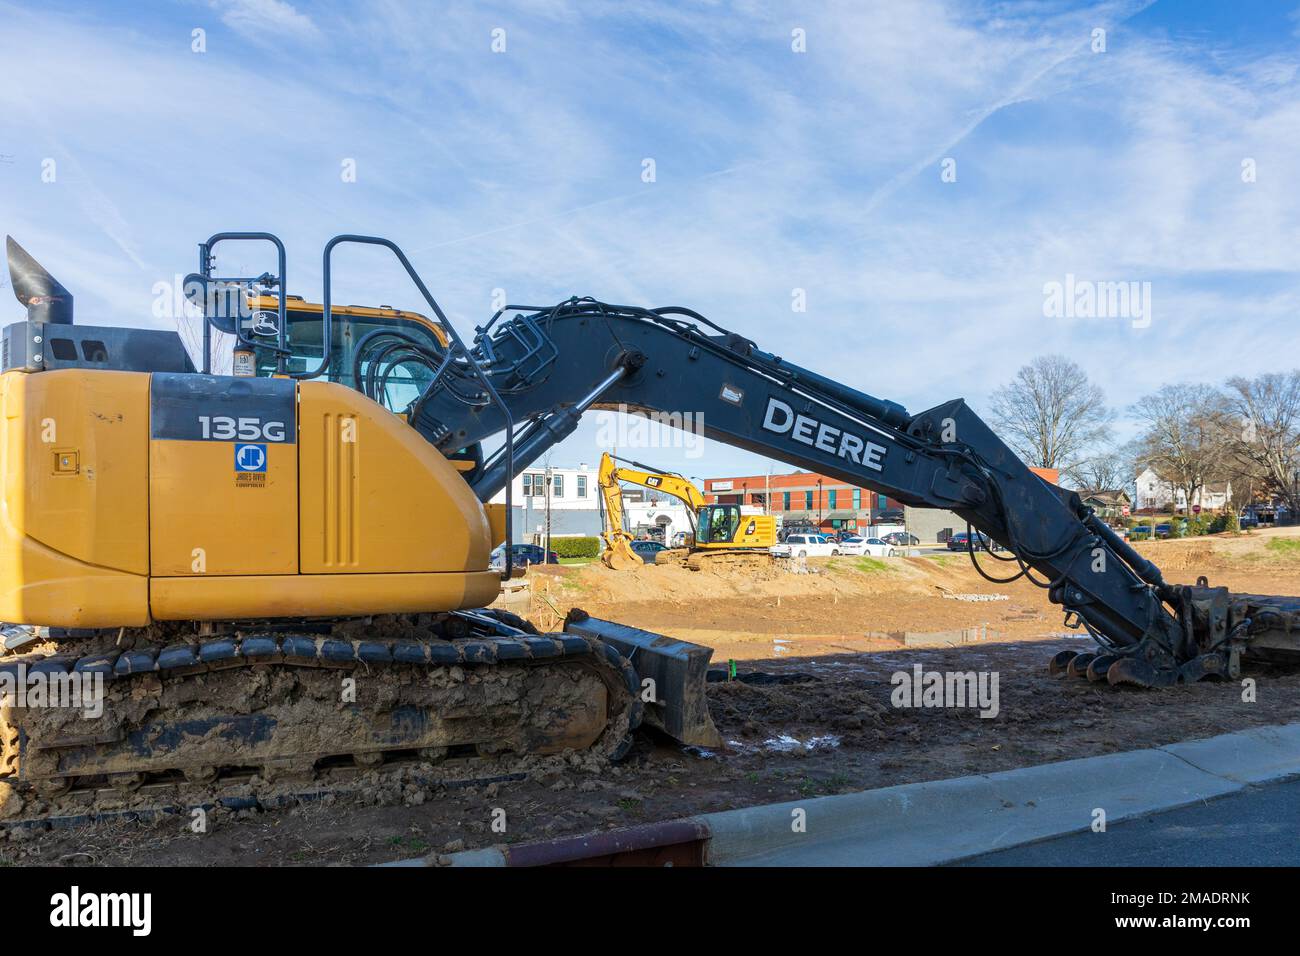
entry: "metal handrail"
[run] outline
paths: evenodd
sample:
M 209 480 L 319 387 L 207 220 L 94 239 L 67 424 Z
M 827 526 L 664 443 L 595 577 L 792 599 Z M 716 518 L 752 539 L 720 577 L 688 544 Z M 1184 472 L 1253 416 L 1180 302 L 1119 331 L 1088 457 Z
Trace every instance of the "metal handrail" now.
M 450 338 L 451 344 L 443 364 L 444 369 L 457 348 L 462 353 L 476 374 L 491 399 L 501 410 L 505 423 L 507 469 L 510 477 L 505 486 L 506 497 L 504 559 L 502 579 L 508 581 L 512 572 L 512 522 L 513 500 L 512 495 L 514 452 L 514 426 L 509 408 L 500 397 L 483 368 L 474 359 L 467 347 L 399 246 L 390 240 L 378 237 L 349 234 L 334 236 L 326 245 L 323 254 L 323 318 L 322 337 L 325 347 L 322 364 L 313 374 L 297 377 L 317 377 L 327 370 L 330 359 L 330 329 L 332 325 L 331 300 L 331 256 L 335 247 L 344 243 L 382 246 L 390 250 L 399 261 Z
M 283 242 L 274 234 L 263 232 L 223 232 L 215 234 L 199 246 L 200 266 L 199 274 L 204 280 L 204 307 L 203 374 L 211 374 L 211 329 L 215 324 L 214 317 L 207 314 L 207 285 L 212 279 L 211 270 L 214 246 L 223 241 L 264 241 L 272 243 L 277 248 L 279 285 L 276 360 L 276 375 L 285 375 L 285 357 L 288 353 L 287 343 L 286 294 L 286 252 Z M 259 344 L 244 336 L 241 324 L 236 315 L 235 332 L 237 340 L 250 348 L 257 348 Z M 293 377 L 309 377 L 300 375 Z

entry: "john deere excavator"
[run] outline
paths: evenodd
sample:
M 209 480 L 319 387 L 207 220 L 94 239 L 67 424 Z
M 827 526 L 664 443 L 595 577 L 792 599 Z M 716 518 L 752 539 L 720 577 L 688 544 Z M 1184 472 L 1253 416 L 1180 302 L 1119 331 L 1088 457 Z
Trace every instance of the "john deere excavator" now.
M 711 569 L 737 569 L 771 566 L 772 557 L 768 549 L 776 543 L 775 519 L 768 515 L 744 515 L 739 505 L 730 503 L 708 504 L 704 494 L 681 474 L 654 470 L 637 462 L 627 462 L 622 467 L 615 465 L 615 457 L 603 452 L 597 477 L 604 506 L 606 527 L 602 535 L 606 547 L 601 562 L 615 570 L 627 570 L 644 563 L 630 546 L 632 536 L 625 526 L 621 482 L 628 482 L 660 492 L 684 502 L 693 530 L 685 547 L 665 549 L 656 555 L 656 564 L 678 564 L 694 570 Z
M 0 394 L 0 621 L 43 629 L 39 651 L 0 658 L 0 672 L 105 678 L 104 714 L 96 719 L 68 708 L 7 706 L 0 714 L 0 774 L 45 791 L 182 776 L 203 781 L 252 768 L 262 775 L 311 775 L 339 761 L 364 767 L 409 758 L 435 761 L 460 753 L 596 751 L 618 758 L 642 718 L 684 741 L 717 745 L 703 692 L 708 649 L 573 613 L 561 633 L 538 635 L 510 616 L 483 609 L 499 592 L 488 551 L 510 535 L 510 479 L 565 437 L 589 408 L 703 412 L 704 435 L 918 505 L 949 509 L 1007 549 L 970 554 L 989 580 L 1031 579 L 1099 644 L 1096 652 L 1058 654 L 1052 672 L 1147 687 L 1237 674 L 1242 657 L 1300 659 L 1300 600 L 1173 584 L 1069 492 L 1036 477 L 960 399 L 917 413 L 790 363 L 685 307 L 646 309 L 575 298 L 548 307 L 506 306 L 466 346 L 399 248 L 385 239 L 344 235 L 326 244 L 320 311 L 285 295 L 284 245 L 266 233 L 223 233 L 200 245 L 200 268 L 186 284 L 206 316 L 202 368 L 195 368 L 174 332 L 72 324 L 72 298 L 47 272 L 9 242 L 10 275 L 28 319 L 5 329 Z M 331 253 L 344 243 L 383 246 L 396 256 L 429 306 L 431 317 L 333 308 L 330 293 Z M 279 272 L 255 277 L 213 276 L 217 244 L 255 239 L 276 246 Z M 233 336 L 235 376 L 212 374 L 212 331 Z M 1010 566 L 1004 577 L 985 570 L 987 560 Z M 254 320 L 248 302 L 275 303 Z M 234 290 L 238 309 L 222 308 L 223 293 Z M 486 504 L 505 488 L 506 507 Z

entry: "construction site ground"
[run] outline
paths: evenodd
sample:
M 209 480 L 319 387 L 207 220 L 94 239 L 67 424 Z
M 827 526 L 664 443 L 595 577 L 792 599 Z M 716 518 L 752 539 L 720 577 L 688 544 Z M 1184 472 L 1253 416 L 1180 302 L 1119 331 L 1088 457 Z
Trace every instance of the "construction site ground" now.
M 717 666 L 734 659 L 738 674 L 761 672 L 795 682 L 714 682 L 708 690 L 713 717 L 728 745 L 725 751 L 699 753 L 644 735 L 628 758 L 615 766 L 579 756 L 471 761 L 436 771 L 434 781 L 414 782 L 409 771 L 374 772 L 356 782 L 352 793 L 300 801 L 274 811 L 213 809 L 203 833 L 192 832 L 189 812 L 145 820 L 110 819 L 63 828 L 3 827 L 0 865 L 368 864 L 503 843 L 519 843 L 745 806 L 979 773 L 1164 744 L 1260 725 L 1300 720 L 1300 673 L 1251 665 L 1245 674 L 1258 682 L 1254 701 L 1244 701 L 1241 685 L 1204 683 L 1157 692 L 1049 678 L 1045 661 L 1059 649 L 1091 650 L 1092 642 L 1062 628 L 1060 613 L 1033 584 L 993 585 L 978 577 L 965 554 L 932 554 L 879 560 L 844 557 L 809 561 L 801 574 L 784 564 L 754 575 L 717 574 L 661 565 L 614 573 L 598 564 L 531 570 L 531 618 L 541 628 L 556 627 L 570 608 L 711 646 Z M 1192 583 L 1200 574 L 1235 591 L 1270 594 L 1300 593 L 1300 528 L 1140 544 L 1172 582 Z M 974 709 L 892 707 L 890 675 L 919 663 L 927 670 L 996 672 L 1000 711 L 988 719 Z M 1012 566 L 985 559 L 990 571 L 1000 577 Z

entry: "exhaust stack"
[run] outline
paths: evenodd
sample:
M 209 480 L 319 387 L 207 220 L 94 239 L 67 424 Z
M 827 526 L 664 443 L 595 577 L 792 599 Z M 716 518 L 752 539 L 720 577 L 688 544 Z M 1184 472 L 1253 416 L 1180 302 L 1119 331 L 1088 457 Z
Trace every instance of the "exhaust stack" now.
M 61 324 L 73 324 L 73 296 L 55 279 L 10 236 L 6 236 L 7 261 L 12 285 L 16 298 L 26 307 L 29 321 Z

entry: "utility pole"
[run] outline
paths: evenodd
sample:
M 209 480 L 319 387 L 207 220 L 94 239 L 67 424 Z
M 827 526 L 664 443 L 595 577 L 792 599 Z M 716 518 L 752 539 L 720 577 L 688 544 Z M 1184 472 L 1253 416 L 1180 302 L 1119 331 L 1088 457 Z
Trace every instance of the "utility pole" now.
M 545 549 L 548 556 L 551 549 L 551 491 L 553 471 L 550 465 L 547 465 L 545 475 Z M 544 556 L 543 563 L 547 560 Z

